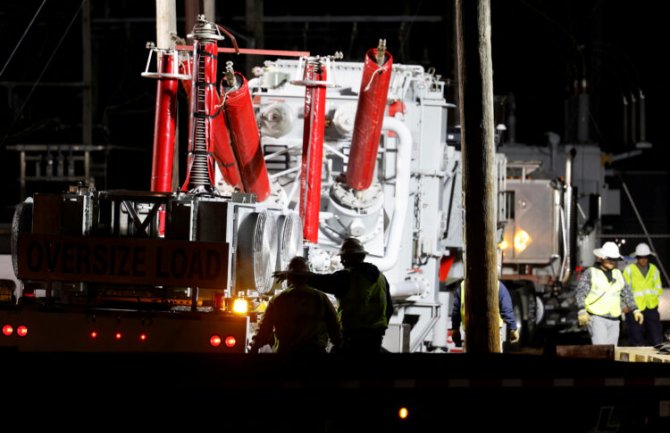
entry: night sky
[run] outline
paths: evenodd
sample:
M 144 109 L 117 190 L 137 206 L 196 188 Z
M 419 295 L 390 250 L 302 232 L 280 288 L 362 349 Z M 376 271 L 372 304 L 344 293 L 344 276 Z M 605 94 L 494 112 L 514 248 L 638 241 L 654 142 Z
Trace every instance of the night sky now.
M 515 94 L 517 111 L 517 142 L 539 145 L 546 144 L 546 132 L 553 131 L 565 138 L 564 101 L 573 92 L 575 82 L 586 81 L 591 98 L 591 139 L 608 152 L 619 154 L 634 149 L 633 141 L 622 136 L 622 99 L 645 94 L 647 104 L 646 140 L 654 146 L 643 155 L 617 163 L 611 169 L 622 172 L 653 171 L 666 173 L 652 178 L 654 182 L 667 183 L 666 159 L 670 133 L 664 117 L 670 89 L 664 68 L 668 28 L 665 15 L 659 9 L 659 2 L 640 0 L 635 2 L 586 0 L 492 0 L 492 41 L 495 94 L 501 96 Z M 0 130 L 0 175 L 4 185 L 0 208 L 0 223 L 8 223 L 18 199 L 18 153 L 7 150 L 6 146 L 21 143 L 81 143 L 81 88 L 75 85 L 45 86 L 44 83 L 71 83 L 81 80 L 81 23 L 78 13 L 82 0 L 3 0 L 0 4 Z M 123 147 L 110 153 L 106 188 L 148 189 L 150 177 L 155 81 L 139 77 L 146 63 L 145 42 L 155 40 L 154 0 L 93 0 L 91 7 L 94 87 L 94 143 Z M 360 60 L 366 50 L 375 46 L 384 37 L 396 63 L 421 64 L 454 82 L 453 26 L 453 1 L 435 0 L 388 2 L 381 6 L 348 0 L 307 6 L 295 1 L 272 2 L 265 0 L 265 15 L 275 17 L 316 16 L 312 22 L 268 22 L 265 27 L 265 48 L 307 50 L 316 56 L 342 51 L 346 60 Z M 667 185 L 654 185 L 653 194 L 644 194 L 646 180 L 632 181 L 650 207 L 655 233 L 667 233 Z M 218 3 L 217 22 L 232 31 L 241 47 L 245 47 L 249 34 L 244 27 L 244 1 Z M 324 17 L 400 16 L 415 17 L 407 22 L 326 21 Z M 183 4 L 178 0 L 178 31 L 184 37 Z M 234 59 L 237 65 L 261 64 L 264 58 Z M 632 222 L 631 216 L 621 215 L 624 226 Z M 55 185 L 33 185 L 32 188 L 61 188 Z M 24 32 L 41 8 L 25 37 Z

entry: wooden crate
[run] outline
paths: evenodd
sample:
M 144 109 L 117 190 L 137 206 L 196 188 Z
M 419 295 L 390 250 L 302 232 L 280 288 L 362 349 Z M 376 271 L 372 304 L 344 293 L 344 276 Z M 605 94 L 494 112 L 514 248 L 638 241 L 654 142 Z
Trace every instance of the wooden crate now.
M 615 347 L 614 345 L 558 345 L 556 348 L 556 356 L 559 357 L 578 358 L 601 359 L 605 359 L 610 360 L 614 359 Z
M 651 362 L 670 363 L 670 354 L 664 354 L 658 353 L 658 350 L 653 347 L 615 347 L 615 360 L 626 362 Z

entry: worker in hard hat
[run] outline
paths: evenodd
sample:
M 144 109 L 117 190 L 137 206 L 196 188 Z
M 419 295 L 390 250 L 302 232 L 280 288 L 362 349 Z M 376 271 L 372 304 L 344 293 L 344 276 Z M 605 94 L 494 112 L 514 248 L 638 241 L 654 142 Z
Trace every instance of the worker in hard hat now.
M 272 346 L 274 352 L 281 353 L 325 353 L 330 341 L 333 349 L 337 350 L 341 346 L 342 340 L 341 327 L 333 304 L 325 294 L 308 286 L 306 280 L 306 274 L 309 270 L 309 265 L 305 258 L 298 256 L 289 261 L 288 271 L 293 271 L 288 278 L 288 288 L 272 298 L 268 304 L 258 329 L 253 339 L 250 349 L 250 353 L 257 353 L 266 345 Z
M 650 257 L 655 255 L 646 243 L 639 243 L 631 255 L 636 258 L 635 262 L 626 266 L 623 272 L 624 279 L 630 286 L 637 305 L 644 317 L 643 323 L 637 323 L 629 312 L 626 316 L 626 321 L 629 333 L 629 345 L 634 346 L 654 346 L 663 342 L 663 329 L 658 309 L 659 299 L 663 292 L 660 274 L 658 268 L 650 262 Z
M 360 241 L 354 238 L 346 238 L 342 244 L 339 253 L 344 269 L 328 274 L 308 273 L 307 283 L 311 286 L 324 292 L 333 294 L 338 302 L 338 311 L 342 326 L 344 340 L 341 353 L 351 353 L 368 354 L 380 352 L 384 335 L 393 312 L 392 301 L 390 295 L 389 283 L 383 273 L 373 264 L 364 261 L 367 253 Z M 284 279 L 290 276 L 291 272 L 281 272 L 275 272 L 275 278 Z
M 640 324 L 644 322 L 644 317 L 638 307 L 633 296 L 630 286 L 626 282 L 621 271 L 617 267 L 617 262 L 622 260 L 618 246 L 613 242 L 605 242 L 601 248 L 593 249 L 598 262 L 584 271 L 579 281 L 576 292 L 576 302 L 579 309 L 578 320 L 580 326 L 587 326 L 593 345 L 617 345 L 620 333 L 620 322 L 622 314 L 632 312 L 633 320 Z
M 499 305 L 500 325 L 501 334 L 500 339 L 500 350 L 502 353 L 502 344 L 507 334 L 509 337 L 509 342 L 513 344 L 519 342 L 520 338 L 519 331 L 514 312 L 512 299 L 508 289 L 501 281 L 499 281 L 498 290 Z M 465 331 L 465 280 L 463 280 L 455 293 L 451 317 L 452 325 L 452 339 L 457 346 L 461 346 L 463 341 L 463 336 L 461 330 Z

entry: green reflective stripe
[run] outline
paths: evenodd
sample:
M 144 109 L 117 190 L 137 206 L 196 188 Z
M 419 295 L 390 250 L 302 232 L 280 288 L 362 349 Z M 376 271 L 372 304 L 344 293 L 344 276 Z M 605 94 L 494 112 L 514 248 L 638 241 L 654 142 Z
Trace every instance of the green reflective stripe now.
M 588 312 L 596 315 L 618 317 L 621 315 L 621 292 L 625 284 L 624 277 L 619 269 L 613 269 L 612 274 L 614 280 L 610 283 L 602 270 L 591 267 L 591 289 L 585 299 L 585 305 Z

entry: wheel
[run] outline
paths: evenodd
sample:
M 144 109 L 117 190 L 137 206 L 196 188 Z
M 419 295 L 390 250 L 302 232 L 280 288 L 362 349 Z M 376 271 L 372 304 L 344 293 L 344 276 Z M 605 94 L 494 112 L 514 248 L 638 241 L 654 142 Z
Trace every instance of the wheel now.
M 520 341 L 514 346 L 523 347 L 534 346 L 537 342 L 537 336 L 538 324 L 543 311 L 542 302 L 536 295 L 533 283 L 529 281 L 506 281 L 502 282 L 508 287 L 511 295 L 514 308 L 514 312 L 520 334 Z
M 29 198 L 17 205 L 13 216 L 10 243 L 13 267 L 15 275 L 18 275 L 18 244 L 20 235 L 32 232 L 33 198 Z

